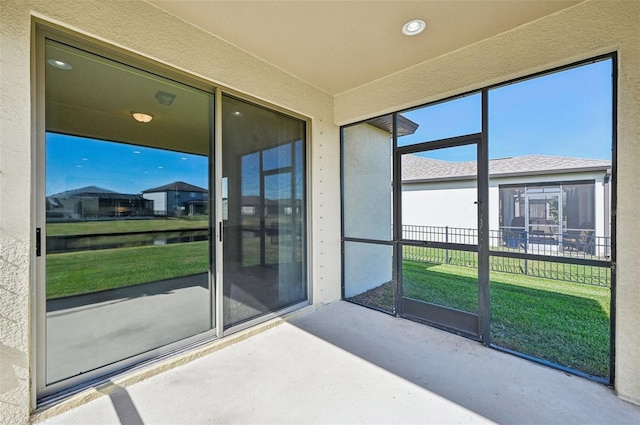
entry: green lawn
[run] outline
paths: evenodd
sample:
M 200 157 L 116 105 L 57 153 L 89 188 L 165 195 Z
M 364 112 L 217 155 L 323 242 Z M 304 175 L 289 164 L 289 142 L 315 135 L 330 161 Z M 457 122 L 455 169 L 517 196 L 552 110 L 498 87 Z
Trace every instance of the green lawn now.
M 207 272 L 209 267 L 208 241 L 164 245 L 85 251 L 47 255 L 47 299 L 93 292 L 199 273 Z
M 594 375 L 604 377 L 608 376 L 609 354 L 610 292 L 608 288 L 491 271 L 490 280 L 491 306 L 491 340 L 495 344 Z M 403 264 L 403 296 L 477 313 L 477 271 L 471 268 L 448 265 L 418 262 L 405 260 Z M 387 283 L 353 299 L 367 303 L 388 310 L 392 309 L 392 297 L 391 284 Z

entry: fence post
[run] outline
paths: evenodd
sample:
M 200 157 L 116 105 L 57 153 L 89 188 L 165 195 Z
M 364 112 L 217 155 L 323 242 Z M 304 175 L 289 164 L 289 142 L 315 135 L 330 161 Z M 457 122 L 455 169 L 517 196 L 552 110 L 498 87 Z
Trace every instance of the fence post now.
M 524 246 L 524 253 L 527 254 L 528 249 L 528 245 L 529 241 L 528 240 L 529 232 L 525 230 L 524 235 L 525 235 Z M 528 259 L 525 258 L 524 273 L 526 275 L 528 275 Z
M 449 241 L 449 233 L 448 231 L 449 227 L 447 226 L 445 226 L 445 243 L 448 243 Z M 447 246 L 445 253 L 445 264 L 449 264 L 449 250 Z

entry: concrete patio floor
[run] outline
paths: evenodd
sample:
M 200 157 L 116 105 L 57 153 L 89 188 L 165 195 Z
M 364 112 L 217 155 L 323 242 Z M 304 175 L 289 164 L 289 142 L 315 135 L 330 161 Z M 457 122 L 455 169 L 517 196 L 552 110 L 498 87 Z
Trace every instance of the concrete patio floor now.
M 224 423 L 265 424 L 355 424 L 418 423 L 425 424 L 482 423 L 523 424 L 640 424 L 640 408 L 617 398 L 611 388 L 484 347 L 478 343 L 423 325 L 396 318 L 345 302 L 338 302 L 322 308 L 293 315 L 285 323 L 198 359 L 109 394 L 60 415 L 44 420 L 41 424 L 220 424 Z

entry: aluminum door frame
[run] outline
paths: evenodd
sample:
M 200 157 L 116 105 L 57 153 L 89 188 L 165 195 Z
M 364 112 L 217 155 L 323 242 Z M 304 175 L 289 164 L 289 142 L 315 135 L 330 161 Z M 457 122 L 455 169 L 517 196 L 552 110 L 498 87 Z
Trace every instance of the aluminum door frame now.
M 394 253 L 397 278 L 396 311 L 399 316 L 429 324 L 488 344 L 489 340 L 489 255 L 488 238 L 489 234 L 488 207 L 488 172 L 488 152 L 485 131 L 478 133 L 398 147 L 394 130 Z M 436 242 L 420 242 L 407 240 L 402 237 L 402 190 L 401 155 L 476 144 L 477 152 L 477 168 L 476 173 L 477 189 L 477 245 Z M 435 304 L 410 299 L 403 297 L 402 248 L 406 246 L 424 246 L 472 252 L 478 252 L 478 313 L 473 313 L 459 310 Z M 483 92 L 483 104 L 486 100 L 486 94 Z M 483 115 L 483 129 L 486 121 Z

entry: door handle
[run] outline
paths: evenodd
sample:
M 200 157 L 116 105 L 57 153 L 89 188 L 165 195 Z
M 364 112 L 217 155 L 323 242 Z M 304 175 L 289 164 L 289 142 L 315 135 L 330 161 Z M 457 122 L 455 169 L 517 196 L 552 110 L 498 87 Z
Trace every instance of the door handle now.
M 36 246 L 36 257 L 40 257 L 41 255 L 41 228 L 36 228 L 36 238 L 35 242 Z

